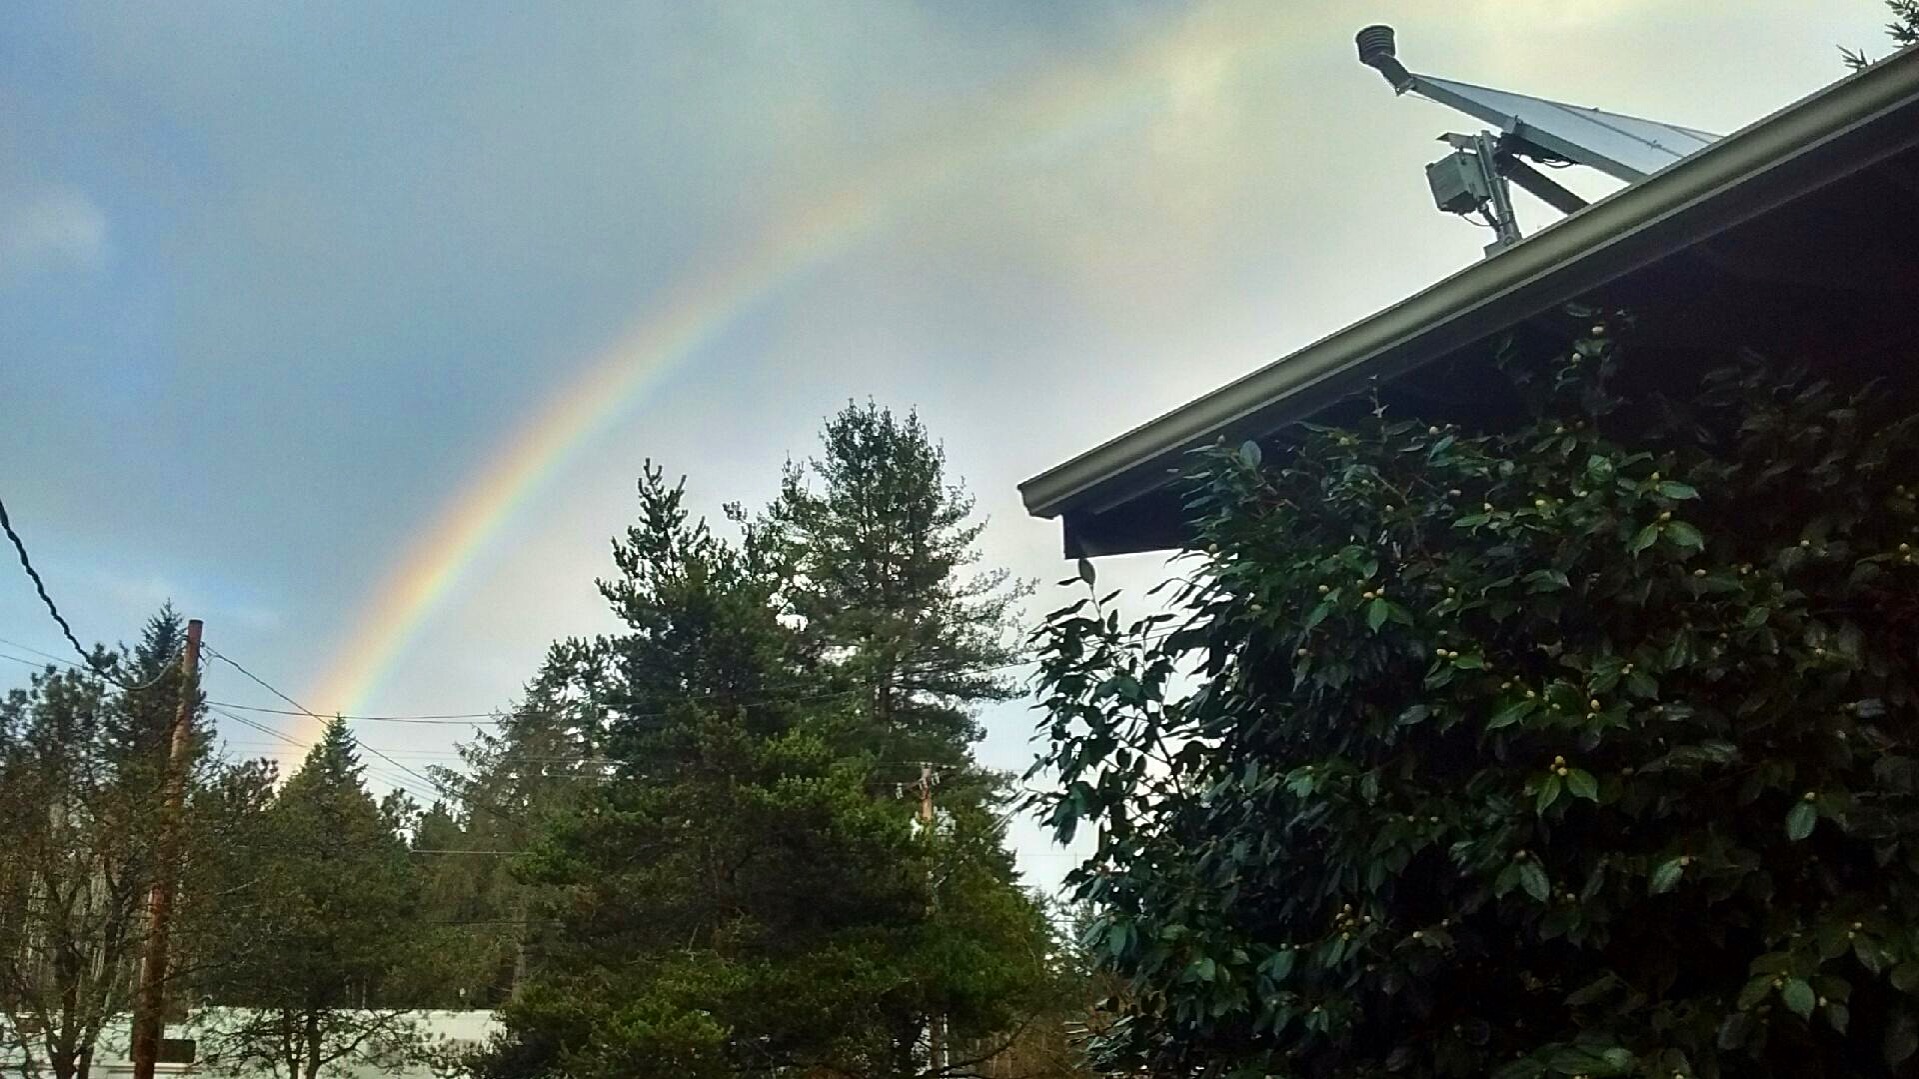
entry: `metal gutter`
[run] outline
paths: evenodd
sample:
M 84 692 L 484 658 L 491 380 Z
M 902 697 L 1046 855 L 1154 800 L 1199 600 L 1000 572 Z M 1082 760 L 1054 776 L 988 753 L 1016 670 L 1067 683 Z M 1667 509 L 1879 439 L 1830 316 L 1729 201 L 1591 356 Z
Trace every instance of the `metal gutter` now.
M 1753 124 L 1539 232 L 1505 252 L 1472 266 L 1362 321 L 1274 362 L 1020 484 L 1028 513 L 1049 519 L 1071 511 L 1103 512 L 1165 485 L 1184 452 L 1216 437 L 1254 437 L 1270 433 L 1356 390 L 1368 377 L 1390 377 L 1490 336 L 1530 316 L 1919 143 L 1919 47 L 1910 47 Z

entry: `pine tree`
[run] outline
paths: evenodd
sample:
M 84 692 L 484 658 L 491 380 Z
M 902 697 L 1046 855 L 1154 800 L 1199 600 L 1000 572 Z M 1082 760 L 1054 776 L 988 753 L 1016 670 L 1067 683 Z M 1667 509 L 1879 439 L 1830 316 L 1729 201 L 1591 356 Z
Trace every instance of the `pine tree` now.
M 783 596 L 803 625 L 803 637 L 842 679 L 868 693 L 872 729 L 883 759 L 908 763 L 926 761 L 950 770 L 971 764 L 969 746 L 982 735 L 973 710 L 980 703 L 1012 699 L 1018 691 L 1006 668 L 1018 659 L 1015 603 L 1031 589 L 1000 571 L 979 571 L 977 542 L 985 523 L 974 516 L 974 499 L 946 474 L 945 454 L 912 411 L 903 417 L 871 402 L 849 405 L 825 424 L 822 456 L 787 466 L 780 493 L 758 525 L 791 574 Z
M 258 858 L 251 867 L 261 877 L 250 901 L 231 912 L 225 962 L 209 985 L 215 1002 L 237 1007 L 211 1010 L 201 1017 L 205 1055 L 220 1069 L 269 1068 L 276 1074 L 312 1079 L 331 1062 L 348 1057 L 392 1064 L 421 1051 L 398 979 L 415 962 L 417 887 L 403 840 L 364 785 L 363 767 L 346 724 L 334 721 L 278 793 L 261 821 Z
M 530 683 L 519 705 L 497 717 L 495 728 L 459 748 L 466 771 L 434 769 L 442 788 L 461 792 L 457 806 L 435 806 L 420 822 L 414 846 L 429 850 L 474 852 L 466 856 L 423 857 L 426 919 L 443 926 L 435 935 L 457 942 L 445 949 L 469 960 L 443 978 L 433 1000 L 441 1006 L 497 1004 L 512 994 L 543 953 L 541 928 L 527 917 L 538 901 L 537 890 L 515 873 L 511 852 L 526 849 L 548 830 L 553 820 L 577 809 L 581 797 L 604 771 L 597 747 L 603 735 L 603 709 L 594 690 L 605 659 L 597 642 L 571 641 L 555 644 L 540 675 Z
M 1919 0 L 1884 0 L 1885 6 L 1892 19 L 1885 27 L 1887 34 L 1898 48 L 1904 48 L 1919 42 Z M 1847 66 L 1855 72 L 1863 69 L 1873 62 L 1864 50 L 1853 50 L 1841 47 L 1840 52 Z
M 606 782 L 587 785 L 576 811 L 561 816 L 522 867 L 549 899 L 542 916 L 555 922 L 545 965 L 502 1012 L 509 1034 L 480 1066 L 488 1076 L 722 1077 L 752 1072 L 904 1076 L 920 1074 L 928 1014 L 951 1014 L 970 1047 L 1005 1027 L 1047 973 L 1042 922 L 1009 878 L 1002 840 L 990 815 L 955 816 L 947 829 L 919 829 L 900 800 L 881 797 L 870 692 L 850 691 L 836 658 L 790 614 L 792 538 L 751 526 L 738 544 L 723 541 L 685 509 L 683 490 L 650 465 L 640 481 L 640 518 L 614 546 L 617 575 L 601 588 L 629 631 L 586 646 L 579 691 L 605 707 L 604 753 L 614 762 Z
M 996 817 L 1004 781 L 979 770 L 970 748 L 983 734 L 976 720 L 977 705 L 1012 698 L 1018 691 L 1007 669 L 1018 659 L 1016 604 L 1031 588 L 1000 570 L 980 570 L 977 543 L 985 525 L 963 485 L 948 478 L 943 448 L 932 439 L 914 412 L 901 417 L 871 401 L 850 404 L 824 424 L 821 456 L 787 467 L 779 496 L 755 524 L 767 547 L 776 552 L 788 579 L 783 594 L 811 652 L 837 680 L 861 690 L 865 736 L 884 766 L 877 774 L 909 779 L 922 766 L 939 785 L 938 824 L 923 838 L 934 888 L 926 926 L 932 932 L 979 933 L 962 919 L 969 903 L 1031 911 L 1031 900 L 1022 893 Z M 966 1003 L 933 996 L 918 1021 L 937 1042 L 947 1026 L 967 1027 Z M 989 945 L 977 953 L 988 963 L 997 955 Z
M 265 824 L 279 784 L 278 766 L 269 759 L 214 761 L 205 771 L 204 779 L 188 792 L 185 849 L 173 937 L 177 952 L 168 970 L 179 986 L 168 993 L 174 1003 L 204 998 L 217 986 L 236 940 L 235 924 L 244 924 L 246 909 L 267 894 L 270 841 Z
M 184 624 L 169 607 L 150 620 L 140 643 L 132 649 L 96 647 L 93 665 L 114 672 L 119 686 L 88 671 L 47 669 L 34 675 L 29 686 L 0 700 L 0 888 L 0 1010 L 11 1045 L 0 1045 L 48 1068 L 59 1079 L 86 1075 L 102 1026 L 128 1005 L 132 974 L 143 940 L 145 900 L 155 866 L 156 819 L 167 732 L 177 713 L 182 685 L 176 658 Z M 18 1033 L 25 1026 L 40 1031 L 31 1038 Z

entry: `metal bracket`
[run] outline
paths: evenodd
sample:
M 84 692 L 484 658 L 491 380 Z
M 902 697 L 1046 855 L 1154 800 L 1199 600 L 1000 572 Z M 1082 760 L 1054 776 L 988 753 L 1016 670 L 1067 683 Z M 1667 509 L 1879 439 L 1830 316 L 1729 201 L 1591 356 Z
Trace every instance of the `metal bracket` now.
M 1455 149 L 1453 153 L 1427 167 L 1427 177 L 1437 205 L 1443 211 L 1465 216 L 1472 213 L 1482 213 L 1495 233 L 1495 240 L 1484 250 L 1488 256 L 1511 247 L 1523 238 L 1513 206 L 1507 177 L 1500 163 L 1502 155 L 1499 139 L 1489 131 L 1474 135 L 1448 134 L 1441 138 Z

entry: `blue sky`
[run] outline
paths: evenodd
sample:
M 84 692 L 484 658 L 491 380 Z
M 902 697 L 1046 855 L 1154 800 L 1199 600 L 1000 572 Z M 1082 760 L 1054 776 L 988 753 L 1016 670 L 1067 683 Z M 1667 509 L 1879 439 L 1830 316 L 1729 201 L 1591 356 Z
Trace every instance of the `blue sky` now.
M 855 189 L 905 155 L 946 172 L 871 231 L 749 304 L 524 504 L 474 561 L 376 694 L 380 712 L 472 712 L 507 705 L 551 638 L 609 628 L 593 587 L 643 458 L 686 472 L 702 506 L 769 496 L 784 458 L 808 453 L 820 419 L 852 396 L 919 408 L 990 515 L 988 557 L 1049 585 L 1060 574 L 1055 527 L 1023 517 L 1014 487 L 1023 478 L 1470 263 L 1484 237 L 1429 207 L 1418 170 L 1463 118 L 1392 94 L 1352 59 L 1351 32 L 1369 21 L 1395 22 L 1412 68 L 1716 130 L 1731 131 L 1841 75 L 1835 44 L 1882 46 L 1878 4 L 1788 2 L 1326 3 L 863 3 L 14 5 L 0 30 L 0 488 L 82 636 L 121 639 L 164 597 L 207 621 L 209 639 L 296 695 L 314 684 L 396 557 L 519 421 L 718 252 L 750 245 L 829 192 Z M 20 575 L 0 572 L 0 638 L 55 652 L 59 641 Z M 363 738 L 417 766 L 447 751 L 454 729 L 367 727 Z M 988 760 L 1022 765 L 1031 717 L 1012 706 L 989 715 Z M 1055 123 L 1037 112 L 1050 92 L 1083 84 L 1127 89 Z M 270 704 L 265 694 L 216 669 L 208 686 L 218 699 Z M 1025 831 L 1021 850 L 1037 880 L 1057 876 L 1059 856 Z M 1116 563 L 1114 580 L 1150 580 L 1156 561 Z M 268 752 L 262 734 L 234 729 L 236 751 Z

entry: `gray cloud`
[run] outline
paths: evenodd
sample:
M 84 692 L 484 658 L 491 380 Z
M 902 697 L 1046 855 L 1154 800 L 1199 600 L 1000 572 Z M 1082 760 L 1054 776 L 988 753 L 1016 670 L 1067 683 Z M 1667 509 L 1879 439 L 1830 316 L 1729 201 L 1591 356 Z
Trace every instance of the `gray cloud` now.
M 856 212 L 909 162 L 924 182 L 831 256 L 742 297 L 700 350 L 660 377 L 478 551 L 379 693 L 378 711 L 463 712 L 507 704 L 552 638 L 609 626 L 591 578 L 608 570 L 606 541 L 631 513 L 631 479 L 646 456 L 688 473 L 702 506 L 770 496 L 781 459 L 810 452 L 819 420 L 851 396 L 919 406 L 994 520 L 983 541 L 990 559 L 1048 583 L 1062 575 L 1056 526 L 1023 516 L 1018 481 L 1470 263 L 1482 235 L 1431 209 L 1419 171 L 1463 117 L 1392 93 L 1352 58 L 1351 32 L 1364 21 L 1396 22 L 1407 62 L 1438 74 L 1729 131 L 1841 75 L 1833 44 L 1875 41 L 1881 11 L 1868 0 L 1814 8 L 1797 1 L 1380 4 L 1220 2 L 936 3 L 769 1 L 719 4 L 301 6 L 183 4 L 43 7 L 21 12 L 0 83 L 0 224 L 41 205 L 0 237 L 1 304 L 0 400 L 32 402 L 0 426 L 9 506 L 33 531 L 58 591 L 95 636 L 128 636 L 160 590 L 198 605 L 214 640 L 288 689 L 309 683 L 356 628 L 375 582 L 519 423 L 625 331 L 736 252 L 844 195 Z M 30 591 L 0 580 L 0 636 L 53 647 Z M 990 761 L 1015 768 L 1027 757 L 1030 715 L 1012 705 L 988 716 Z M 443 751 L 457 730 L 372 727 L 367 738 L 388 751 Z M 1138 558 L 1101 569 L 1116 584 L 1153 579 L 1162 563 Z M 1058 859 L 1026 832 L 1036 874 L 1055 879 Z
M 69 187 L 49 187 L 36 190 L 0 190 L 0 283 L 14 277 L 45 270 L 93 269 L 105 259 L 108 240 L 108 220 L 103 210 L 81 192 Z

